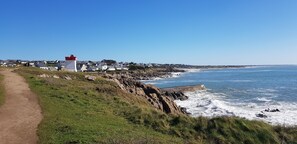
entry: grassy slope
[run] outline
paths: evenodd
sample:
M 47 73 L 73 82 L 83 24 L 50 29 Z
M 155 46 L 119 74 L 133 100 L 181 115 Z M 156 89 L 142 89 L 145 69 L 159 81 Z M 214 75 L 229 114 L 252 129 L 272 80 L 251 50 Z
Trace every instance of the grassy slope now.
M 185 142 L 194 143 L 279 143 L 283 140 L 289 143 L 294 143 L 297 139 L 297 131 L 293 128 L 289 128 L 273 127 L 265 123 L 257 121 L 250 121 L 239 118 L 224 117 L 211 119 L 203 118 L 194 118 L 182 116 L 167 115 L 150 107 L 143 99 L 133 95 L 127 94 L 118 89 L 114 83 L 101 79 L 94 82 L 89 82 L 84 80 L 83 75 L 78 73 L 52 72 L 43 71 L 35 69 L 23 69 L 19 71 L 27 80 L 34 91 L 39 95 L 44 117 L 44 119 L 40 125 L 38 133 L 40 138 L 40 143 L 187 143 Z M 63 79 L 45 78 L 37 78 L 36 75 L 45 73 L 50 74 L 55 74 L 61 77 L 68 75 L 76 79 L 69 81 Z
M 135 107 L 133 103 L 128 101 L 125 97 L 129 97 L 129 95 L 119 92 L 113 83 L 102 80 L 92 83 L 81 80 L 73 80 L 69 81 L 61 79 L 56 79 L 50 78 L 43 80 L 36 77 L 32 77 L 33 75 L 26 73 L 22 73 L 27 79 L 31 87 L 40 97 L 40 103 L 42 107 L 44 118 L 41 124 L 40 123 L 38 134 L 39 134 L 40 142 L 45 144 L 50 143 L 130 143 L 164 143 L 169 140 L 173 143 L 182 143 L 182 139 L 171 137 L 173 136 L 163 134 L 147 127 L 131 123 L 121 115 L 125 111 L 129 111 Z M 137 99 L 133 99 L 140 105 L 145 105 L 145 102 Z M 81 75 L 77 74 L 71 76 L 74 77 L 83 79 Z M 56 73 L 61 76 L 70 74 L 64 73 Z M 29 73 L 35 73 L 39 71 L 30 71 Z

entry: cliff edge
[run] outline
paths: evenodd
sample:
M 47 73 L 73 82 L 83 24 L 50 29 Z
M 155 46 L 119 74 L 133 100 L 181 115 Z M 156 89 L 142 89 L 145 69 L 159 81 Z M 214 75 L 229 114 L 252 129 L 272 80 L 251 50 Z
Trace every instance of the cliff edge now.
M 120 88 L 125 92 L 134 94 L 138 96 L 144 97 L 151 105 L 160 110 L 161 110 L 166 113 L 171 114 L 178 114 L 176 115 L 182 114 L 186 114 L 186 110 L 176 105 L 173 98 L 172 97 L 168 97 L 163 91 L 155 86 L 147 84 L 145 84 L 141 82 L 125 76 L 123 75 L 111 75 L 105 74 L 103 77 L 107 79 L 111 80 L 117 83 Z

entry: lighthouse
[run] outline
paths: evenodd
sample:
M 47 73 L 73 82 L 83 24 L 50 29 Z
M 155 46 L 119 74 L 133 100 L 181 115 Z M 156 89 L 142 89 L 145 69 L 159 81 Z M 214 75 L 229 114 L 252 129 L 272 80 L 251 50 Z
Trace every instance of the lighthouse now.
M 65 68 L 67 71 L 76 72 L 77 72 L 77 58 L 73 55 L 72 55 L 68 57 L 65 57 L 66 63 Z

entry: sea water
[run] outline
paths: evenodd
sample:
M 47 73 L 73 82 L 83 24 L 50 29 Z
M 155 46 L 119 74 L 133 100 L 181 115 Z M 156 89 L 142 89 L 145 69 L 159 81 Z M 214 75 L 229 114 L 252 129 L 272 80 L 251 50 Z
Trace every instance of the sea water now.
M 208 90 L 184 93 L 190 98 L 188 100 L 182 101 L 177 100 L 176 102 L 179 106 L 187 108 L 187 111 L 191 113 L 191 115 L 195 117 L 202 116 L 210 117 L 227 116 L 236 116 L 254 120 L 262 120 L 271 124 L 288 126 L 297 125 L 297 66 L 255 66 L 255 67 L 231 69 L 206 69 L 184 73 L 178 77 L 148 81 L 145 82 L 163 88 L 204 84 Z M 266 112 L 266 110 L 278 109 L 281 112 Z M 258 117 L 257 114 L 262 114 L 268 117 Z

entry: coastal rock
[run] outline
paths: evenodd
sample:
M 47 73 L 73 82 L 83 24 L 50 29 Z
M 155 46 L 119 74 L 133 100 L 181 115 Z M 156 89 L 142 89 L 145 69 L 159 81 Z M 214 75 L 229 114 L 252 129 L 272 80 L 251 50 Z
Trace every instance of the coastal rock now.
M 96 76 L 86 75 L 85 74 L 85 78 L 89 81 L 95 81 L 96 80 Z
M 263 110 L 266 112 L 280 112 L 280 110 L 278 109 L 268 109 L 270 108 Z
M 110 74 L 105 73 L 101 76 L 104 78 L 109 79 L 113 79 L 114 77 Z
M 175 100 L 182 100 L 180 101 L 187 100 L 188 99 L 188 95 L 187 97 L 183 92 L 179 91 L 166 91 L 164 92 L 163 90 L 164 95 L 165 95 L 174 99 Z
M 50 76 L 46 74 L 40 74 L 42 75 L 38 75 L 38 77 L 43 78 L 49 78 Z
M 165 95 L 163 93 L 158 87 L 151 85 L 147 85 L 133 79 L 129 78 L 126 76 L 112 75 L 114 76 L 108 75 L 110 76 L 105 76 L 109 78 L 110 78 L 119 85 L 120 88 L 125 91 L 136 95 L 144 97 L 152 106 L 165 112 L 165 113 L 176 114 L 186 114 L 184 113 L 186 112 L 176 105 L 172 98 Z
M 64 79 L 68 80 L 72 80 L 72 78 L 71 77 L 66 75 L 65 77 L 64 75 Z
M 188 86 L 183 86 L 171 88 L 168 88 L 162 89 L 163 91 L 174 92 L 193 92 L 202 90 L 206 90 L 206 89 L 205 85 L 201 84 L 200 85 Z
M 257 117 L 262 118 L 267 118 L 267 115 L 266 115 L 262 113 L 258 114 L 256 114 Z
M 123 72 L 122 71 L 121 75 L 125 75 L 126 78 L 129 78 L 135 80 L 152 80 L 158 78 L 168 78 L 173 76 L 173 73 L 180 73 L 185 72 L 185 70 L 173 68 L 174 67 L 169 67 L 167 68 L 149 68 L 141 70 L 135 70 Z M 109 72 L 109 74 L 105 74 L 104 78 L 105 77 L 106 78 L 110 76 L 115 76 L 111 74 L 116 74 L 117 76 L 117 73 Z
M 192 114 L 186 111 L 188 110 L 184 107 L 181 107 L 181 110 L 188 115 Z
M 113 81 L 122 89 L 120 90 L 127 91 L 125 87 L 122 85 L 118 79 L 114 79 L 111 81 Z
M 187 98 L 189 97 L 184 94 L 186 92 L 193 92 L 201 90 L 206 90 L 206 87 L 203 85 L 196 85 L 194 86 L 183 86 L 179 87 L 169 88 L 162 89 L 162 93 L 167 96 L 170 97 L 175 100 L 181 100 L 181 101 L 189 99 Z

